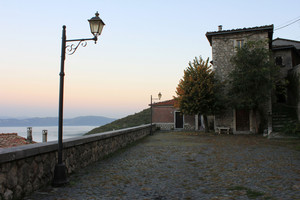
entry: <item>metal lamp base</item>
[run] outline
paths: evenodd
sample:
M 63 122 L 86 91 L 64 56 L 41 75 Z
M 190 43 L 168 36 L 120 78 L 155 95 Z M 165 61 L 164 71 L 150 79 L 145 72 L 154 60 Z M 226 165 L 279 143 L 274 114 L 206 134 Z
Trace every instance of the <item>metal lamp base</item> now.
M 54 178 L 52 184 L 54 187 L 58 187 L 63 186 L 69 183 L 69 180 L 67 178 L 67 169 L 65 165 L 63 164 L 57 164 L 55 167 L 54 174 Z

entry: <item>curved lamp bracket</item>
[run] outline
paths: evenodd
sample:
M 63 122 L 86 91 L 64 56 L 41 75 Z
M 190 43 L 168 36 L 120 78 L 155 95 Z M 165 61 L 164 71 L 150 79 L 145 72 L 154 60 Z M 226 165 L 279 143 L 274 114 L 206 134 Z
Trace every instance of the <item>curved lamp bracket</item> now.
M 87 42 L 85 41 L 90 40 L 94 40 L 96 44 L 97 38 L 98 37 L 93 37 L 95 38 L 80 39 L 66 40 L 66 44 L 68 42 L 79 42 L 76 44 L 71 44 L 66 46 L 66 51 L 68 52 L 65 52 L 69 55 L 73 55 L 75 53 L 79 46 L 85 47 L 87 46 Z
M 81 45 L 82 47 L 86 47 L 87 46 L 87 42 L 83 40 L 82 40 L 78 42 L 76 46 L 76 44 L 67 45 L 66 48 L 66 52 L 68 55 L 72 55 L 76 52 L 77 48 Z

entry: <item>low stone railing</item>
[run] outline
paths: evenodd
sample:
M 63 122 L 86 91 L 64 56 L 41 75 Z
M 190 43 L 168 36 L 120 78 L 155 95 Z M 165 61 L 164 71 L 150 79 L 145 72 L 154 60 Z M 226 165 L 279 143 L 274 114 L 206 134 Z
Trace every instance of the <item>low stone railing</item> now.
M 0 149 L 0 199 L 19 199 L 46 185 L 51 184 L 54 174 L 54 169 L 57 162 L 57 141 L 53 142 L 39 143 L 10 148 Z M 99 160 L 105 156 L 129 144 L 146 136 L 150 133 L 150 125 L 143 125 L 141 126 L 102 133 L 67 139 L 63 140 L 63 162 L 65 163 L 68 173 L 71 173 L 94 162 Z M 156 128 L 154 124 L 152 128 Z

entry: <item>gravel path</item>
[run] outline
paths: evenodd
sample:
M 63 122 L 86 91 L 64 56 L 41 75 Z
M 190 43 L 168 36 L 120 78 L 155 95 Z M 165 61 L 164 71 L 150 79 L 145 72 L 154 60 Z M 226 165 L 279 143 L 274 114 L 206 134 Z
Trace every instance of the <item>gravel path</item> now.
M 70 176 L 70 185 L 60 188 L 45 188 L 24 199 L 31 200 L 51 200 L 55 199 L 59 200 L 105 199 L 154 199 L 158 200 L 169 199 L 210 199 L 214 200 L 229 199 L 300 199 L 300 151 L 293 150 L 289 142 L 269 140 L 259 136 L 207 135 L 187 135 L 183 133 L 165 133 L 161 132 L 146 138 L 133 145 L 114 154 L 110 157 L 96 163 Z

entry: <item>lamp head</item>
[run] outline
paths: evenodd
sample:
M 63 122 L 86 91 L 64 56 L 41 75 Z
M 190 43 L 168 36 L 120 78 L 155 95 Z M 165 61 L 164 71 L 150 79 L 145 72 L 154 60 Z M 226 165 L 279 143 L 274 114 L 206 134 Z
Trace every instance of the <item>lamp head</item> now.
M 102 30 L 105 24 L 99 16 L 98 10 L 95 14 L 95 17 L 93 17 L 89 20 L 87 21 L 89 21 L 91 33 L 94 35 L 96 41 L 99 35 L 101 35 Z
M 159 92 L 158 95 L 159 100 L 160 100 L 162 96 L 161 92 Z

